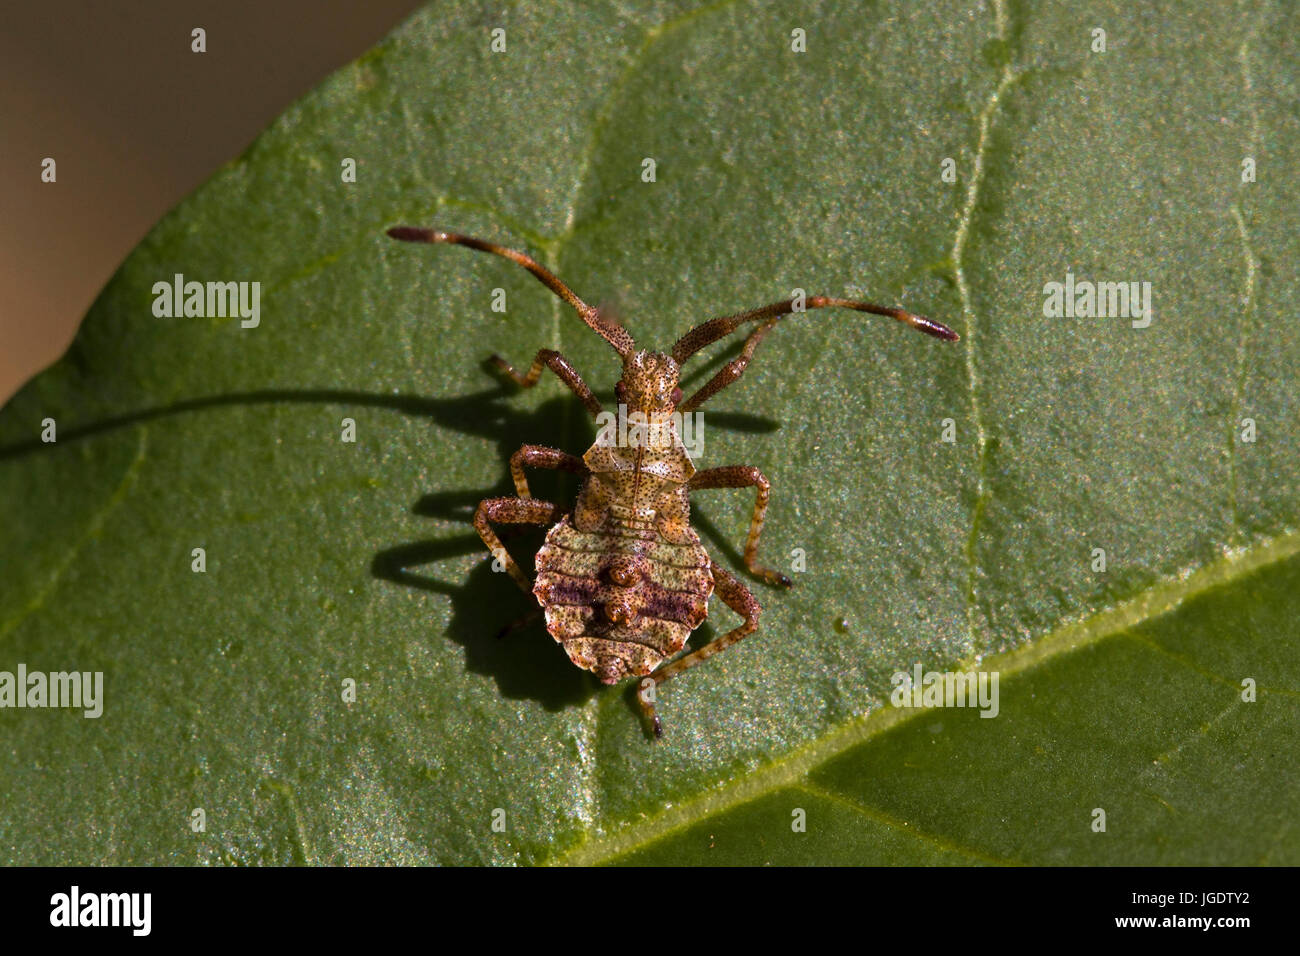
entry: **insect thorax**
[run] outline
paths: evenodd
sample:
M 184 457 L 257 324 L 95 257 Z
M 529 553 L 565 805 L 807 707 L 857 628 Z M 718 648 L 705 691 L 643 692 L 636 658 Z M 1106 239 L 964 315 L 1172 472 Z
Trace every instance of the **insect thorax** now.
M 624 526 L 656 531 L 675 541 L 681 541 L 681 529 L 689 526 L 689 502 L 685 485 L 695 473 L 695 468 L 676 434 L 671 431 L 673 442 L 666 447 L 628 446 L 612 446 L 598 441 L 584 454 L 584 461 L 591 473 L 581 492 L 575 511 L 576 524 L 586 531 L 601 526 Z

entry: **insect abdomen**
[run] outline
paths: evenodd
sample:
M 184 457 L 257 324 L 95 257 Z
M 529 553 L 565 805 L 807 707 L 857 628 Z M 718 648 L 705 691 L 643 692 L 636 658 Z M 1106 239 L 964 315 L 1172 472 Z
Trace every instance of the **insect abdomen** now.
M 708 556 L 693 533 L 683 544 L 668 542 L 652 531 L 635 531 L 629 528 L 584 532 L 575 529 L 568 516 L 550 530 L 536 558 L 537 577 L 533 592 L 546 611 L 547 628 L 577 666 L 593 671 L 605 683 L 614 683 L 626 677 L 647 675 L 662 662 L 681 651 L 690 633 L 704 620 L 714 584 Z

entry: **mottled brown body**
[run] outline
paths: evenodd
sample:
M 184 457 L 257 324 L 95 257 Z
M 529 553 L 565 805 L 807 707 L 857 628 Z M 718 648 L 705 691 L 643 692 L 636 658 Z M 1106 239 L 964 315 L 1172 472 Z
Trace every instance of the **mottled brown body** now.
M 629 677 L 645 677 L 638 699 L 657 736 L 663 732 L 654 704 L 658 685 L 756 631 L 761 608 L 747 589 L 708 555 L 690 524 L 690 493 L 701 489 L 754 487 L 757 494 L 743 557 L 748 571 L 770 584 L 788 587 L 792 582 L 783 573 L 758 565 L 757 552 L 771 485 L 757 468 L 735 465 L 696 471 L 677 431 L 673 413 L 690 412 L 741 376 L 762 339 L 784 315 L 813 308 L 842 307 L 891 317 L 937 337 L 955 341 L 958 336 L 944 325 L 900 309 L 820 296 L 779 302 L 746 312 L 705 321 L 680 338 L 669 354 L 636 349 L 630 333 L 581 300 L 560 280 L 525 254 L 455 233 L 396 226 L 388 235 L 406 241 L 454 243 L 497 254 L 523 266 L 578 312 L 580 318 L 610 344 L 623 360 L 622 376 L 615 390 L 621 419 L 634 419 L 648 427 L 616 430 L 617 442 L 606 429 L 582 458 L 551 448 L 525 444 L 510 460 L 518 497 L 484 499 L 475 514 L 475 528 L 499 564 L 544 610 L 547 629 L 574 663 L 610 685 Z M 749 323 L 756 324 L 738 355 L 684 402 L 678 383 L 681 364 L 694 353 Z M 530 388 L 549 367 L 597 417 L 604 408 L 572 366 L 558 352 L 542 348 L 527 373 L 521 375 L 496 355 L 492 361 L 519 385 Z M 524 466 L 565 470 L 581 476 L 584 483 L 572 512 L 530 496 Z M 550 525 L 545 542 L 536 555 L 537 580 L 531 583 L 492 529 L 494 523 Z M 743 622 L 715 640 L 677 659 L 692 631 L 706 619 L 708 600 L 715 591 Z
M 582 533 L 567 516 L 550 530 L 536 558 L 538 575 L 532 592 L 544 608 L 547 627 L 575 665 L 595 673 L 603 683 L 614 684 L 629 676 L 648 676 L 663 662 L 676 656 L 684 647 L 689 634 L 703 622 L 714 586 L 709 557 L 697 540 L 686 544 L 671 544 L 650 533 L 643 537 L 618 528 Z
M 671 420 L 646 419 L 648 427 L 623 448 L 599 439 L 582 458 L 589 475 L 571 515 L 552 528 L 536 557 L 538 576 L 532 592 L 545 610 L 547 627 L 575 664 L 594 673 L 607 685 L 631 676 L 646 676 L 682 650 L 690 633 L 707 617 L 707 602 L 714 589 L 709 557 L 689 523 L 688 481 L 697 473 Z M 676 387 L 676 366 L 668 356 L 638 353 L 629 366 L 637 379 L 662 382 L 667 395 Z

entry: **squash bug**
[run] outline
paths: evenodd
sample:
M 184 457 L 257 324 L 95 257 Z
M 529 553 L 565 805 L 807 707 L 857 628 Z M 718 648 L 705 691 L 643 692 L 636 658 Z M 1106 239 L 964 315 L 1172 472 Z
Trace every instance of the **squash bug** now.
M 770 493 L 770 481 L 756 467 L 735 465 L 696 470 L 679 434 L 673 415 L 691 412 L 742 376 L 760 342 L 782 317 L 801 310 L 794 298 L 703 322 L 679 338 L 668 353 L 638 349 L 627 329 L 581 299 L 555 275 L 524 253 L 461 234 L 414 227 L 394 227 L 386 234 L 401 241 L 456 244 L 501 256 L 525 268 L 578 313 L 579 318 L 611 346 L 622 361 L 622 376 L 615 389 L 621 419 L 632 417 L 638 426 L 618 433 L 627 440 L 599 440 L 581 457 L 544 446 L 525 444 L 511 457 L 510 470 L 518 496 L 483 499 L 474 516 L 474 526 L 488 549 L 524 591 L 532 594 L 545 614 L 546 627 L 576 666 L 593 672 L 605 685 L 640 676 L 639 702 L 656 739 L 664 732 L 654 704 L 658 685 L 732 645 L 757 629 L 761 608 L 746 586 L 709 556 L 690 524 L 690 492 L 716 488 L 755 488 L 757 496 L 742 559 L 748 572 L 772 586 L 791 587 L 791 578 L 758 562 L 758 549 Z M 495 354 L 489 360 L 521 387 L 532 387 L 549 368 L 599 420 L 607 412 L 575 369 L 558 351 L 542 348 L 524 375 Z M 682 364 L 700 350 L 749 325 L 754 325 L 739 354 L 685 401 L 678 382 Z M 802 301 L 803 309 L 840 307 L 892 318 L 938 338 L 954 342 L 960 337 L 945 325 L 902 309 L 839 298 L 812 296 Z M 533 583 L 501 544 L 492 524 L 550 526 L 536 559 L 537 579 Z M 572 510 L 531 496 L 524 467 L 559 469 L 581 476 L 582 486 Z M 715 592 L 743 622 L 715 640 L 678 658 L 690 634 L 706 618 L 708 599 Z

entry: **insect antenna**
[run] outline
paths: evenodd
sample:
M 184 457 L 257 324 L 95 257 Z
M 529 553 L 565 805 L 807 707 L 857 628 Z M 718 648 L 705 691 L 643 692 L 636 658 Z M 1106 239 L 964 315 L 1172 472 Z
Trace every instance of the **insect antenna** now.
M 599 310 L 585 302 L 556 276 L 527 254 L 466 235 L 416 227 L 399 226 L 387 229 L 387 235 L 400 241 L 457 244 L 503 257 L 525 268 L 556 295 L 575 309 L 582 321 L 604 338 L 624 358 L 636 349 L 632 336 L 620 325 L 602 316 Z
M 698 325 L 682 336 L 673 346 L 672 357 L 679 365 L 698 351 L 734 332 L 747 323 L 769 321 L 773 323 L 794 312 L 795 299 L 787 299 L 755 309 L 733 315 L 713 318 Z M 817 308 L 842 307 L 896 319 L 922 332 L 944 340 L 957 341 L 960 337 L 956 332 L 939 322 L 902 309 L 859 301 L 821 296 L 812 296 L 805 299 L 804 308 L 808 310 Z

